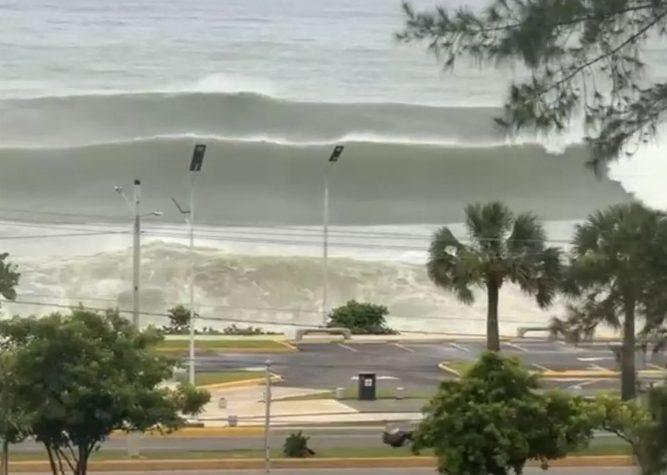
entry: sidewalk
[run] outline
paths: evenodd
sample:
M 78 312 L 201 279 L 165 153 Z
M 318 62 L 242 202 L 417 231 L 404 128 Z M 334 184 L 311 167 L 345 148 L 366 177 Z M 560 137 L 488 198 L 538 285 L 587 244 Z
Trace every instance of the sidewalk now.
M 424 404 L 424 400 L 405 400 L 351 401 L 341 402 L 334 399 L 314 399 L 310 400 L 285 401 L 275 400 L 271 402 L 271 424 L 275 426 L 299 424 L 319 424 L 366 423 L 381 424 L 394 421 L 415 421 L 421 419 L 421 409 Z M 264 386 L 242 388 L 211 390 L 211 403 L 206 405 L 204 411 L 197 419 L 208 428 L 229 427 L 229 416 L 237 416 L 239 426 L 252 426 L 263 425 L 265 417 Z M 274 399 L 315 395 L 324 391 L 320 390 L 277 386 L 272 389 L 272 395 Z

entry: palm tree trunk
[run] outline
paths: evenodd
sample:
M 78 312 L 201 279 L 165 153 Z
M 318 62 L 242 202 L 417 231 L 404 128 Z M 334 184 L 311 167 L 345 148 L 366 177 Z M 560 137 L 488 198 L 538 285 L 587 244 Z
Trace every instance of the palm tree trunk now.
M 500 349 L 498 315 L 499 293 L 499 287 L 495 282 L 489 281 L 487 284 L 487 350 L 496 352 L 500 352 Z
M 630 400 L 636 398 L 636 382 L 635 359 L 635 302 L 633 298 L 626 298 L 624 305 L 624 314 L 623 337 L 621 360 L 621 394 L 622 400 Z

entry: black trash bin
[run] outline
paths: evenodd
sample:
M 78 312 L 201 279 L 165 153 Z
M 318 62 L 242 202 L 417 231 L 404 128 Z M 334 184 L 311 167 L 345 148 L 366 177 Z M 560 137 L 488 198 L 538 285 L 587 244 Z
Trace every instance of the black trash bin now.
M 376 400 L 376 373 L 360 373 L 358 376 L 358 400 Z

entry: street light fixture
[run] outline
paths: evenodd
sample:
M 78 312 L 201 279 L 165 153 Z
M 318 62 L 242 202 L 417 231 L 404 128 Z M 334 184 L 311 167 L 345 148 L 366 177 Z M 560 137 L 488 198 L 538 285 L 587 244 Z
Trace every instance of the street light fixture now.
M 323 248 L 322 271 L 322 306 L 321 310 L 322 314 L 322 325 L 326 326 L 327 321 L 328 303 L 328 238 L 329 216 L 329 182 L 331 170 L 341 157 L 344 150 L 344 145 L 336 145 L 333 150 L 328 160 L 329 165 L 327 166 L 325 171 L 324 194 L 323 225 Z
M 141 193 L 141 181 L 138 179 L 134 179 L 134 193 L 132 202 L 126 195 L 122 186 L 114 186 L 114 191 L 121 196 L 134 216 L 133 233 L 133 281 L 132 285 L 133 299 L 133 324 L 137 329 L 140 325 L 140 297 L 139 293 L 140 279 L 140 269 L 141 261 L 140 252 L 141 244 L 140 240 L 141 232 L 141 218 L 148 216 L 162 216 L 163 212 L 155 210 L 149 213 L 142 215 L 140 211 Z
M 190 174 L 190 204 L 189 209 L 185 209 L 180 205 L 176 199 L 172 197 L 172 201 L 178 210 L 183 216 L 189 228 L 189 248 L 190 270 L 189 288 L 190 306 L 189 339 L 189 383 L 195 385 L 195 298 L 194 289 L 195 281 L 194 258 L 194 220 L 195 198 L 195 179 L 196 173 L 201 171 L 206 151 L 206 144 L 196 144 L 194 148 L 192 157 L 189 168 Z

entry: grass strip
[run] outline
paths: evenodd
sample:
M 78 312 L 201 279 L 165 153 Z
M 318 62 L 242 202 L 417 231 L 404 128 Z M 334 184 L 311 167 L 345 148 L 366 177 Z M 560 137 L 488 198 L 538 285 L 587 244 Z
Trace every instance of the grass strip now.
M 208 353 L 214 353 L 220 351 L 249 350 L 278 351 L 286 351 L 286 346 L 274 340 L 227 340 L 223 339 L 215 340 L 208 339 L 204 340 L 195 340 L 195 350 L 197 354 Z M 189 349 L 189 340 L 163 340 L 155 349 L 162 353 L 181 355 L 186 353 Z
M 189 459 L 261 459 L 265 455 L 262 450 L 246 450 L 196 451 L 180 451 L 168 450 L 154 451 L 142 451 L 140 457 L 128 457 L 125 450 L 101 450 L 92 455 L 91 460 L 166 460 Z M 319 450 L 315 444 L 311 444 L 316 453 L 315 458 L 408 457 L 414 455 L 408 447 L 397 448 L 381 447 L 330 448 Z M 572 455 L 595 455 L 599 456 L 622 455 L 632 455 L 629 445 L 619 439 L 606 437 L 595 439 L 588 448 L 571 454 Z M 47 461 L 45 453 L 33 453 L 17 452 L 10 455 L 10 461 Z M 273 449 L 272 458 L 285 458 L 280 449 Z M 425 456 L 433 456 L 433 450 L 426 450 L 419 454 Z

